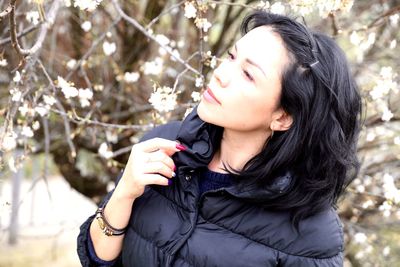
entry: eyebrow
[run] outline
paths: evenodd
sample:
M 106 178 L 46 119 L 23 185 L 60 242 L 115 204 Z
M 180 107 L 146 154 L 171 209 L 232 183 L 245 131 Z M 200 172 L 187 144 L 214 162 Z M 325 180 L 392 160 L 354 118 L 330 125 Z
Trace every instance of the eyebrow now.
M 253 61 L 251 59 L 247 58 L 246 57 L 245 61 L 259 69 L 264 75 L 266 78 L 267 76 L 261 67 Z M 236 44 L 235 43 L 234 47 L 237 53 L 238 49 Z

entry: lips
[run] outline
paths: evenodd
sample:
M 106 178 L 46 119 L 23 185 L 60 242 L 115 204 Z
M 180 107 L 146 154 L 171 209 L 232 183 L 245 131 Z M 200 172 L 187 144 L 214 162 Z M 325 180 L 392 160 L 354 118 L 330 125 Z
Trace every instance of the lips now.
M 210 88 L 208 87 L 206 91 L 207 91 L 207 92 L 217 103 L 221 105 L 221 103 L 216 97 Z

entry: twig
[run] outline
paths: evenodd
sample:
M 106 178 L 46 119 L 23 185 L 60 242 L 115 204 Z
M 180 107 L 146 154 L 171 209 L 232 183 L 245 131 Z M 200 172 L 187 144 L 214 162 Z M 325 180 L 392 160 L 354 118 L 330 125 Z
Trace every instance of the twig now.
M 331 19 L 333 34 L 333 36 L 337 36 L 339 32 L 339 29 L 337 24 L 336 17 L 333 11 L 329 13 L 329 18 Z
M 182 72 L 178 74 L 174 83 L 173 89 L 172 92 L 173 94 L 175 91 L 177 86 L 180 79 L 188 70 L 186 67 Z M 191 55 L 187 60 L 188 63 L 192 58 L 198 54 L 200 53 L 197 51 Z
M 45 39 L 48 30 L 51 24 L 53 24 L 56 16 L 57 12 L 61 5 L 61 0 L 54 0 L 49 12 L 48 17 L 47 15 L 48 20 L 41 25 L 39 35 L 34 45 L 29 49 L 23 49 L 19 43 L 16 31 L 15 7 L 16 0 L 11 0 L 10 2 L 11 10 L 9 18 L 10 26 L 10 34 L 12 45 L 16 51 L 19 56 L 24 57 L 34 54 L 40 49 Z
M 19 38 L 28 34 L 33 31 L 38 29 L 39 28 L 38 25 L 34 25 L 32 26 L 31 26 L 26 29 L 25 29 L 21 32 L 17 34 L 17 38 Z M 8 38 L 5 38 L 1 40 L 0 41 L 0 46 L 4 45 L 11 42 L 11 37 L 6 37 Z
M 104 32 L 94 41 L 93 42 L 91 46 L 88 50 L 82 57 L 75 65 L 67 75 L 66 77 L 67 81 L 81 66 L 84 61 L 92 54 L 94 50 L 101 42 L 107 35 L 107 31 L 108 32 L 117 24 L 118 24 L 121 19 L 121 17 L 118 17 L 108 28 L 105 32 Z
M 149 23 L 145 28 L 147 30 L 151 28 L 163 15 L 167 14 L 174 9 L 179 7 L 180 6 L 187 1 L 185 0 L 184 0 L 180 2 L 171 6 L 162 12 Z
M 63 118 L 66 137 L 67 142 L 71 151 L 71 155 L 74 159 L 76 156 L 76 150 L 74 145 L 71 140 L 71 133 L 70 126 L 68 120 L 67 115 L 64 108 L 61 104 L 57 98 L 55 98 L 56 102 L 56 106 L 63 112 L 62 116 Z M 55 94 L 56 92 L 56 87 L 53 82 L 51 78 L 47 72 L 41 61 L 38 58 L 38 63 L 44 74 L 48 80 L 54 92 Z
M 4 11 L 0 12 L 0 22 L 2 21 L 3 17 L 7 16 L 12 10 L 12 8 L 10 4 Z
M 132 125 L 114 124 L 106 123 L 92 120 L 80 117 L 76 113 L 72 116 L 74 117 L 69 117 L 70 121 L 79 125 L 85 124 L 90 125 L 96 125 L 111 128 L 115 128 L 124 130 L 125 129 L 129 129 L 146 131 L 152 129 L 157 125 L 153 124 L 141 125 Z M 56 109 L 50 109 L 51 111 L 55 113 L 63 116 L 67 116 L 70 115 Z
M 164 45 L 160 42 L 152 35 L 138 22 L 134 19 L 126 14 L 120 7 L 117 0 L 112 0 L 113 4 L 117 11 L 120 16 L 129 23 L 131 24 L 141 32 L 147 37 L 156 43 L 166 51 L 173 58 L 177 61 L 182 64 L 188 69 L 196 74 L 200 76 L 202 74 L 184 61 L 184 60 L 177 56 Z
M 111 157 L 112 158 L 114 158 L 120 155 L 130 152 L 133 146 L 132 144 L 131 146 L 125 147 L 118 150 L 114 151 Z
M 375 18 L 367 27 L 367 28 L 371 28 L 377 24 L 380 20 L 386 17 L 390 16 L 399 12 L 400 12 L 400 5 L 399 5 L 392 8 L 383 14 L 379 17 Z

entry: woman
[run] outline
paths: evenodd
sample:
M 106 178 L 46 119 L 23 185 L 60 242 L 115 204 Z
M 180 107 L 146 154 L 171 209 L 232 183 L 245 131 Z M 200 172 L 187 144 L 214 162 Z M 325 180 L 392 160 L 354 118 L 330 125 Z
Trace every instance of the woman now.
M 258 11 L 245 18 L 242 27 L 243 36 L 228 53 L 227 57 L 214 72 L 200 103 L 183 122 L 174 122 L 155 128 L 133 147 L 125 169 L 112 195 L 108 196 L 97 213 L 83 223 L 78 240 L 78 252 L 83 265 L 113 266 L 343 266 L 343 234 L 341 225 L 334 207 L 339 196 L 358 171 L 356 148 L 361 105 L 360 97 L 343 53 L 334 41 L 322 34 L 312 32 L 298 22 L 283 16 Z

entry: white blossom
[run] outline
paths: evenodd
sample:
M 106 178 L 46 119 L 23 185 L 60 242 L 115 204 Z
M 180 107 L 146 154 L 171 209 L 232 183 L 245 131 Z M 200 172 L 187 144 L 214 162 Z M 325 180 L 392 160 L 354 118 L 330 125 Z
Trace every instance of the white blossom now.
M 71 7 L 71 0 L 64 0 L 64 5 L 67 7 Z
M 202 87 L 204 83 L 203 78 L 201 77 L 197 77 L 195 81 L 195 86 L 198 87 Z
M 393 39 L 390 43 L 390 49 L 392 49 L 396 48 L 397 44 L 397 40 L 395 39 Z
M 107 41 L 106 40 L 103 44 L 103 51 L 106 56 L 109 56 L 113 54 L 116 50 L 116 44 L 113 42 L 111 43 Z
M 15 76 L 14 74 L 13 80 L 15 83 L 19 83 L 21 80 L 21 76 L 19 71 L 16 71 Z
M 17 169 L 15 163 L 14 157 L 10 157 L 10 159 L 8 161 L 8 166 L 11 172 L 16 173 L 17 171 Z
M 0 59 L 0 67 L 6 67 L 8 64 L 7 60 L 3 58 L 4 59 Z
M 40 123 L 38 121 L 34 121 L 32 124 L 32 129 L 35 131 L 39 129 L 40 127 Z
M 33 137 L 34 134 L 32 130 L 29 126 L 23 126 L 21 131 L 21 135 L 22 135 L 29 138 Z
M 391 25 L 395 27 L 396 26 L 397 26 L 400 16 L 399 14 L 395 14 L 393 15 L 392 15 L 389 17 Z
M 78 96 L 78 90 L 71 84 L 65 80 L 60 76 L 58 76 L 58 85 L 61 89 L 65 97 L 66 98 L 68 99 L 69 98 Z
M 14 88 L 10 90 L 10 93 L 12 97 L 12 101 L 17 102 L 21 101 L 22 99 L 22 93 L 19 89 L 18 91 L 18 88 Z
M 281 14 L 281 15 L 285 13 L 285 6 L 280 2 L 275 2 L 275 3 L 271 5 L 270 9 L 271 13 L 277 14 Z
M 197 26 L 198 28 L 203 30 L 204 32 L 208 32 L 208 29 L 213 25 L 205 18 L 197 18 L 195 21 L 196 28 Z
M 156 75 L 160 74 L 162 70 L 163 64 L 163 60 L 159 57 L 157 57 L 154 61 L 146 62 L 145 63 L 143 67 L 143 71 L 145 75 L 150 75 L 148 74 Z
M 390 253 L 390 248 L 391 247 L 388 246 L 384 247 L 383 251 L 382 252 L 382 253 L 384 256 L 388 256 Z
M 77 7 L 82 10 L 89 11 L 89 12 L 94 11 L 97 7 L 102 1 L 103 0 L 74 0 L 74 7 Z
M 350 41 L 352 44 L 357 46 L 358 45 L 361 43 L 362 39 L 360 36 L 357 31 L 353 31 L 351 35 L 350 36 Z
M 16 141 L 17 136 L 14 132 L 10 131 L 12 132 L 7 132 L 3 139 L 1 146 L 1 149 L 5 151 L 9 151 L 13 150 L 16 147 L 17 143 L 17 139 Z
M 394 182 L 394 180 L 393 176 L 387 173 L 386 172 L 383 178 L 383 186 L 384 194 L 385 198 L 390 200 L 397 204 L 400 203 L 400 189 L 397 188 Z
M 165 46 L 169 44 L 170 42 L 170 40 L 165 35 L 159 34 L 155 36 L 155 39 L 161 44 Z
M 154 90 L 149 99 L 149 101 L 155 109 L 159 112 L 166 112 L 170 111 L 174 109 L 177 103 L 177 95 L 171 91 L 173 91 L 173 89 L 172 88 L 165 86 L 157 88 L 155 84 L 153 87 Z
M 43 95 L 43 100 L 47 105 L 51 106 L 56 103 L 56 100 L 53 96 L 49 95 Z
M 77 62 L 75 59 L 70 59 L 66 64 L 67 68 L 70 70 L 72 70 L 75 66 Z
M 140 74 L 137 72 L 125 72 L 124 77 L 124 81 L 128 83 L 132 83 L 137 82 L 140 77 Z
M 39 115 L 43 117 L 44 116 L 48 114 L 49 110 L 49 106 L 45 106 L 41 104 L 39 104 L 39 105 L 34 108 L 34 109 Z
M 382 114 L 381 119 L 384 121 L 390 121 L 390 119 L 392 119 L 394 115 L 387 107 L 385 107 Z
M 190 19 L 191 18 L 195 18 L 196 16 L 197 10 L 193 3 L 191 2 L 186 2 L 185 5 L 184 9 L 185 11 L 184 16 Z
M 400 136 L 396 136 L 398 137 L 395 137 L 393 142 L 394 142 L 395 145 L 400 145 Z
M 92 90 L 88 88 L 84 89 L 80 88 L 78 91 L 78 95 L 80 103 L 82 107 L 86 107 L 90 105 L 90 104 L 89 100 L 92 99 L 93 95 L 93 91 Z
M 372 200 L 368 200 L 362 204 L 362 206 L 365 210 L 366 209 L 370 207 L 373 206 L 374 202 Z
M 86 32 L 89 32 L 90 31 L 92 27 L 92 23 L 89 21 L 85 21 L 81 24 L 81 28 Z
M 201 99 L 201 94 L 199 92 L 193 91 L 195 92 L 192 92 L 191 96 L 194 102 L 199 102 Z
M 367 133 L 366 140 L 366 141 L 370 142 L 374 140 L 375 140 L 376 136 L 376 134 L 374 132 L 370 131 Z
M 365 243 L 367 241 L 367 237 L 364 233 L 360 232 L 359 232 L 355 234 L 354 237 L 354 241 L 357 243 Z
M 32 115 L 34 114 L 34 110 L 29 107 L 27 102 L 24 102 L 24 104 L 18 108 L 19 111 L 22 116 L 25 117 L 27 114 Z
M 116 144 L 118 141 L 118 133 L 115 131 L 106 131 L 106 139 L 108 142 Z
M 214 55 L 211 59 L 210 63 L 210 67 L 213 69 L 216 67 L 217 63 L 217 59 Z
M 34 25 L 35 25 L 39 24 L 40 18 L 39 12 L 35 11 L 30 11 L 26 13 L 26 20 Z
M 392 207 L 387 200 L 382 203 L 383 204 L 379 206 L 379 210 L 383 212 L 384 217 L 389 217 L 391 213 L 391 209 Z
M 263 0 L 261 0 L 261 2 L 260 0 L 256 6 L 256 9 L 267 10 L 270 8 L 270 4 L 269 1 Z
M 111 150 L 105 142 L 103 142 L 100 146 L 98 150 L 99 155 L 104 158 L 107 159 L 111 158 L 113 156 L 113 152 Z

